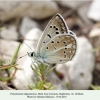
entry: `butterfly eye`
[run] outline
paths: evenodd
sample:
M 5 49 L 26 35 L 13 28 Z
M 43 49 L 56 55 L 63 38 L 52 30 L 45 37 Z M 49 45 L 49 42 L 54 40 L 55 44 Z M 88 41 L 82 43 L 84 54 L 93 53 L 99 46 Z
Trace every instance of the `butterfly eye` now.
M 30 56 L 33 57 L 33 53 L 34 54 L 32 51 Z
M 30 52 L 30 53 L 27 52 L 29 57 L 33 57 L 34 56 L 34 52 Z

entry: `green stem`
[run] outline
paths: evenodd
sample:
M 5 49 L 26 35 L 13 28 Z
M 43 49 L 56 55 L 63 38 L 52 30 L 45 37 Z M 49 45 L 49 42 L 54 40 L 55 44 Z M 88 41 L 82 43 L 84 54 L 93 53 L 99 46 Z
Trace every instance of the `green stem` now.
M 10 64 L 14 64 L 14 62 L 17 56 L 18 52 L 20 48 L 20 44 L 21 46 L 20 42 L 19 44 L 16 51 L 15 52 L 10 62 Z
M 0 69 L 1 70 L 9 69 L 10 68 L 18 65 L 19 64 L 14 64 L 14 65 L 2 66 Z

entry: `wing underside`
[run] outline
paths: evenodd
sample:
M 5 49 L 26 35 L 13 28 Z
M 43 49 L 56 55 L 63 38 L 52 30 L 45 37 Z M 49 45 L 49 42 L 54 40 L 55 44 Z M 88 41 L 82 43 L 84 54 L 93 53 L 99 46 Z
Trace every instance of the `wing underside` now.
M 75 54 L 77 46 L 76 43 L 77 45 L 76 41 L 76 37 L 74 33 L 68 29 L 67 25 L 66 24 L 66 23 L 63 18 L 60 14 L 56 14 L 50 21 L 49 23 L 45 29 L 38 43 L 36 50 L 36 54 L 40 56 L 42 60 L 43 58 L 44 62 L 51 63 L 64 63 L 72 59 Z

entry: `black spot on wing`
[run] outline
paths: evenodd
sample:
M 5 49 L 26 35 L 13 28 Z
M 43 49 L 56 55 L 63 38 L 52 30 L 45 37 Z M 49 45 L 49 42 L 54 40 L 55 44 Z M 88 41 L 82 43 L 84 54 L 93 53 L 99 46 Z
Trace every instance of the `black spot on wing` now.
M 71 35 L 75 35 L 71 32 L 70 33 Z
M 55 28 L 56 28 L 56 26 L 52 26 Z
M 50 38 L 51 38 L 51 35 L 49 34 L 46 35 Z
M 59 32 L 56 32 L 56 34 L 59 34 Z
M 51 41 L 51 43 L 54 43 L 54 41 Z
M 58 28 L 55 29 L 58 30 Z
M 65 40 L 63 43 L 66 44 Z
M 52 26 L 49 27 L 52 28 Z
M 60 43 L 58 40 L 57 43 Z
M 63 52 L 66 53 L 66 51 Z

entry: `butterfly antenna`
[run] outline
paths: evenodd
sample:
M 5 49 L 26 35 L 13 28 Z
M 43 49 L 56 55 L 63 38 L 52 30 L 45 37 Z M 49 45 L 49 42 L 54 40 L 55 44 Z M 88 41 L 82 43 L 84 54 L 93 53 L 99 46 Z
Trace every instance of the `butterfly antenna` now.
M 25 56 L 29 54 L 26 54 L 26 55 L 19 57 L 19 59 L 24 57 Z
M 30 47 L 24 42 L 22 43 L 24 43 L 33 51 L 31 47 Z
M 18 36 L 17 37 L 18 39 L 22 41 L 24 40 Z M 33 51 L 31 47 L 30 47 L 24 42 L 22 43 L 24 43 Z

